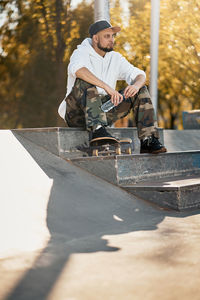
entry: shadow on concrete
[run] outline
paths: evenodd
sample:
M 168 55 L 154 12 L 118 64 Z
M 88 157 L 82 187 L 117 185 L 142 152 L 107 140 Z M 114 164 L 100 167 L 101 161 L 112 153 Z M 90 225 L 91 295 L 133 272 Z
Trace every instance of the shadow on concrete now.
M 14 133 L 16 138 L 30 154 L 47 175 L 48 177 L 53 179 L 53 185 L 48 205 L 47 220 L 47 224 L 51 237 L 46 248 L 40 254 L 32 266 L 13 290 L 6 300 L 45 300 L 69 261 L 72 254 L 81 253 L 92 253 L 96 252 L 119 251 L 120 249 L 114 246 L 110 246 L 108 241 L 103 237 L 106 235 L 114 235 L 143 230 L 156 230 L 158 225 L 167 216 L 185 217 L 194 213 L 179 213 L 160 210 L 130 195 L 121 189 L 98 178 L 66 162 Z

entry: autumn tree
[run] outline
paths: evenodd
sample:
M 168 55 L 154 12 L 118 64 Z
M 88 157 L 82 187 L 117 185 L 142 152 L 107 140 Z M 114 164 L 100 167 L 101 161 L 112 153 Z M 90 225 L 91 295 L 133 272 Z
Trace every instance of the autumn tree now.
M 159 89 L 160 113 L 163 119 L 164 126 L 170 128 L 181 127 L 182 111 L 189 109 L 197 109 L 200 105 L 200 100 L 199 96 L 200 92 L 200 39 L 199 35 L 200 23 L 200 6 L 197 0 L 185 1 L 186 0 L 173 1 L 165 1 L 167 0 L 161 2 L 161 14 L 160 37 L 159 62 Z
M 70 6 L 71 1 L 57 0 L 52 1 L 48 0 L 37 0 L 33 1 L 17 0 L 13 1 L 0 1 L 0 12 L 7 16 L 3 25 L 0 29 L 1 42 L 0 65 L 0 73 L 1 77 L 0 88 L 0 98 L 1 108 L 0 125 L 2 128 L 19 127 L 32 127 L 55 126 L 59 124 L 57 110 L 59 103 L 65 95 L 66 89 L 66 71 L 70 56 L 79 41 L 87 36 L 87 32 L 89 25 L 93 20 L 93 8 L 84 1 L 73 11 Z M 83 17 L 87 14 L 87 18 Z
M 164 0 L 160 2 L 160 32 L 159 55 L 158 94 L 158 116 L 160 126 L 167 128 L 182 128 L 182 110 L 199 108 L 200 104 L 199 93 L 200 95 L 200 73 L 200 39 L 199 35 L 200 23 L 200 6 L 197 0 L 186 1 L 186 0 L 173 1 Z M 123 33 L 119 35 L 116 40 L 117 44 L 117 49 L 134 65 L 144 70 L 147 75 L 147 84 L 149 83 L 150 67 L 150 27 L 151 5 L 150 0 L 146 1 L 140 0 L 129 0 L 130 12 L 128 25 L 123 28 Z M 124 24 L 122 19 L 122 25 Z
M 84 1 L 75 9 L 71 9 L 71 0 L 2 0 L 0 4 L 0 13 L 4 18 L 5 22 L 0 28 L 0 102 L 1 106 L 0 121 L 0 128 L 21 127 L 32 127 L 55 126 L 62 124 L 57 113 L 57 108 L 66 91 L 67 67 L 72 52 L 83 39 L 88 36 L 88 27 L 93 21 L 93 6 Z M 159 125 L 168 128 L 181 128 L 182 110 L 197 109 L 200 105 L 200 38 L 199 34 L 200 22 L 200 6 L 198 0 L 162 0 L 160 10 L 159 72 L 158 81 L 158 109 Z M 149 84 L 150 64 L 150 26 L 151 0 L 129 0 L 129 16 L 124 16 L 122 8 L 124 2 L 120 0 L 110 0 L 111 8 L 111 24 L 122 26 L 122 31 L 117 35 L 115 49 L 123 55 L 134 65 L 144 70 L 147 75 L 147 84 Z M 124 87 L 126 83 L 119 83 L 118 88 Z

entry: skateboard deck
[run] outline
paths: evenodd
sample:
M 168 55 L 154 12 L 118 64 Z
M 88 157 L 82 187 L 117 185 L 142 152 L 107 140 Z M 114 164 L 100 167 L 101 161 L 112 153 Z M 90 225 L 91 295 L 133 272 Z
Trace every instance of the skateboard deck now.
M 131 154 L 132 152 L 131 143 L 132 145 L 132 139 L 126 138 L 128 139 L 124 139 L 118 140 L 114 138 L 108 137 L 100 137 L 102 138 L 98 138 L 91 140 L 90 144 L 91 154 L 93 156 L 103 156 L 116 155 L 127 154 Z

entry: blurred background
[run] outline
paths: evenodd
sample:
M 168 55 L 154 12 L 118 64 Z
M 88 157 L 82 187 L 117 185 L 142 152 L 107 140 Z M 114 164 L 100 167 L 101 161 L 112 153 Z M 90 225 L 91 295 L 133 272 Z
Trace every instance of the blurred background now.
M 77 45 L 81 43 L 84 38 L 88 37 L 88 27 L 94 20 L 94 1 L 56 0 L 0 0 L 0 129 L 18 128 L 66 126 L 57 113 L 58 106 L 66 94 L 67 70 L 70 56 Z M 200 104 L 200 0 L 160 0 L 160 8 L 159 64 L 158 77 L 158 118 L 159 126 L 170 129 L 182 129 L 182 111 L 199 109 Z M 144 70 L 147 75 L 147 84 L 149 83 L 150 69 L 150 26 L 151 0 L 110 0 L 110 16 L 112 25 L 118 25 L 122 27 L 121 33 L 117 35 L 115 49 L 123 55 L 134 65 Z M 131 125 L 131 116 L 115 124 L 117 126 L 122 127 Z M 118 82 L 118 88 L 124 87 L 125 82 Z

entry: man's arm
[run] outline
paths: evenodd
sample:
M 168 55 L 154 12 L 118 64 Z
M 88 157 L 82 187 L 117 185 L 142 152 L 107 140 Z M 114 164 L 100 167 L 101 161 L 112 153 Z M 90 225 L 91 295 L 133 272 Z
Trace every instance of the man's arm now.
M 130 63 L 129 62 L 126 58 L 119 54 L 119 61 L 120 65 L 119 72 L 119 79 L 124 80 L 128 83 L 128 85 L 124 91 L 124 94 L 125 98 L 131 97 L 134 96 L 145 83 L 146 79 L 146 75 L 144 71 L 136 67 Z
M 140 88 L 144 85 L 146 80 L 145 76 L 141 75 L 138 75 L 133 82 L 133 83 L 125 88 L 124 93 L 125 98 L 132 97 L 138 92 Z
M 83 67 L 78 70 L 77 70 L 75 74 L 77 78 L 79 78 L 87 82 L 104 89 L 111 97 L 111 100 L 114 105 L 118 105 L 123 99 L 123 96 L 104 82 L 98 78 L 85 67 Z

